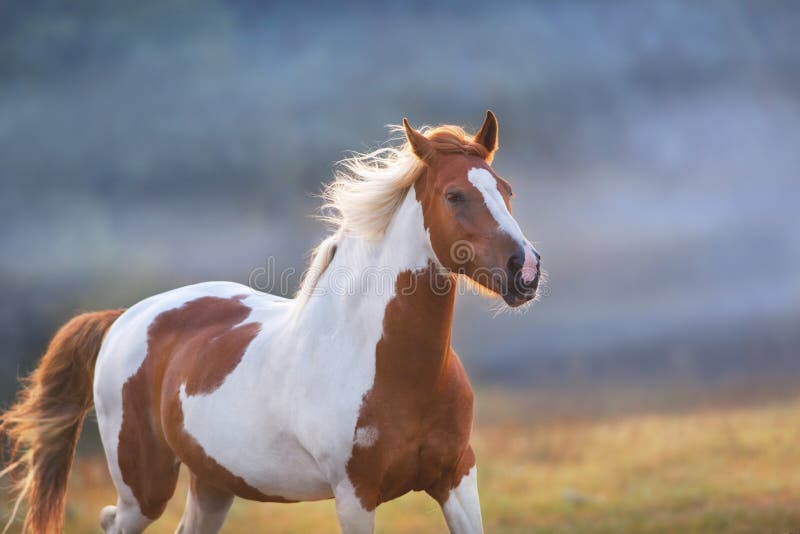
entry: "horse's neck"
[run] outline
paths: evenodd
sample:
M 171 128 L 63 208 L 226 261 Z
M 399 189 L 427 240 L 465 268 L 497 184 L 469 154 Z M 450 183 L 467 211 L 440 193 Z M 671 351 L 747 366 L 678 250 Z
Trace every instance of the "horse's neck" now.
M 455 297 L 455 282 L 450 275 L 440 272 L 433 265 L 423 270 L 403 273 L 397 279 L 397 294 L 387 306 L 383 324 L 382 338 L 376 348 L 379 371 L 398 387 L 412 386 L 410 390 L 425 396 L 435 391 L 434 385 L 447 376 L 451 353 L 450 346 Z
M 440 358 L 448 358 L 455 292 L 449 276 L 437 272 L 436 264 L 424 224 L 421 207 L 412 188 L 393 217 L 382 239 L 371 241 L 352 236 L 344 236 L 339 243 L 333 260 L 320 280 L 319 294 L 317 298 L 326 299 L 337 310 L 337 332 L 350 328 L 357 330 L 350 333 L 357 338 L 366 335 L 373 347 L 388 337 L 407 340 L 405 360 L 409 364 L 416 358 L 424 359 L 435 367 Z
M 407 270 L 418 270 L 426 267 L 433 258 L 428 234 L 424 227 L 422 208 L 416 197 L 414 190 L 410 189 L 390 222 L 382 238 L 375 240 L 367 240 L 354 236 L 345 237 L 339 248 L 344 248 L 345 253 L 340 256 L 341 263 L 354 269 L 372 271 L 376 269 L 399 272 Z
M 433 260 L 433 256 L 427 231 L 425 231 L 421 205 L 417 202 L 413 187 L 408 193 L 394 215 L 381 239 L 369 240 L 356 236 L 344 234 L 338 244 L 332 261 L 321 278 L 319 292 L 360 306 L 359 297 L 378 301 L 387 300 L 394 294 L 397 276 L 404 271 L 415 271 L 427 268 Z

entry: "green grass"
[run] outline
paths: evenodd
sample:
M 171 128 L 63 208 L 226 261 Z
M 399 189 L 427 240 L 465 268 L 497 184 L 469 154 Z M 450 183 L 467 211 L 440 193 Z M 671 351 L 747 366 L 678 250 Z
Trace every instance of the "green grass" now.
M 596 421 L 553 421 L 535 424 L 536 416 L 526 421 L 525 410 L 508 410 L 519 403 L 511 396 L 478 393 L 480 408 L 473 441 L 479 461 L 479 478 L 486 531 L 491 533 L 556 532 L 560 533 L 739 532 L 787 532 L 800 530 L 800 399 L 757 407 L 720 408 L 691 413 L 652 415 L 636 415 Z M 263 504 L 236 500 L 223 532 L 337 533 L 333 503 Z M 116 500 L 102 457 L 81 457 L 75 466 L 68 495 L 68 533 L 98 532 L 98 510 Z M 376 532 L 383 533 L 446 532 L 437 504 L 424 494 L 411 494 L 378 508 Z M 161 519 L 149 531 L 156 533 L 173 532 L 182 512 L 186 480 L 184 472 L 176 496 Z

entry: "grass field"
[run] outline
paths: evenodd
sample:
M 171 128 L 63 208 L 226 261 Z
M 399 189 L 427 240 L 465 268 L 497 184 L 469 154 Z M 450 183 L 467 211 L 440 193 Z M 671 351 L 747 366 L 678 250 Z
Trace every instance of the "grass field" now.
M 704 532 L 788 532 L 800 530 L 800 399 L 752 407 L 717 408 L 685 413 L 622 416 L 595 420 L 556 420 L 543 423 L 521 402 L 504 394 L 478 392 L 479 408 L 473 443 L 479 460 L 479 478 L 486 531 L 490 533 L 559 532 Z M 236 500 L 223 532 L 337 533 L 333 502 L 290 504 L 260 504 Z M 75 465 L 68 496 L 68 533 L 98 532 L 98 510 L 116 499 L 102 458 L 83 456 Z M 383 533 L 414 533 L 447 531 L 437 505 L 424 494 L 411 494 L 378 508 L 376 532 Z M 182 512 L 186 478 L 183 472 L 179 489 L 163 517 L 149 531 L 156 533 L 173 532 Z

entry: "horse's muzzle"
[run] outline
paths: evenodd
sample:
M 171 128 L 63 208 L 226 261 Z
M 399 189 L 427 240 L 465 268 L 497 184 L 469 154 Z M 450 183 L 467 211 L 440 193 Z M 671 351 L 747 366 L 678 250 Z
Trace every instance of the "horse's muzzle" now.
M 511 256 L 507 264 L 507 273 L 506 290 L 503 294 L 504 301 L 511 307 L 517 307 L 535 298 L 539 283 L 540 277 L 540 257 L 537 252 L 533 251 L 533 258 L 526 257 L 526 254 L 522 250 Z M 535 266 L 531 264 L 535 261 Z

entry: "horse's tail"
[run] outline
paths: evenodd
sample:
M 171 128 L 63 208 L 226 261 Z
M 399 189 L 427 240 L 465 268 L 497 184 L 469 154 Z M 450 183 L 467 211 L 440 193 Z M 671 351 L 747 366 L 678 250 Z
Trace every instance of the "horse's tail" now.
M 15 477 L 15 488 L 18 494 L 12 514 L 3 532 L 8 530 L 23 498 L 29 500 L 24 530 L 38 534 L 63 531 L 66 485 L 84 416 L 93 407 L 93 382 L 94 368 L 105 333 L 124 310 L 108 310 L 83 314 L 73 318 L 60 328 L 53 338 L 40 364 L 23 382 L 15 404 L 0 416 L 0 434 L 8 441 L 10 453 L 9 463 L 0 473 L 0 477 L 8 473 Z M 3 450 L 3 442 L 0 438 L 0 454 Z

